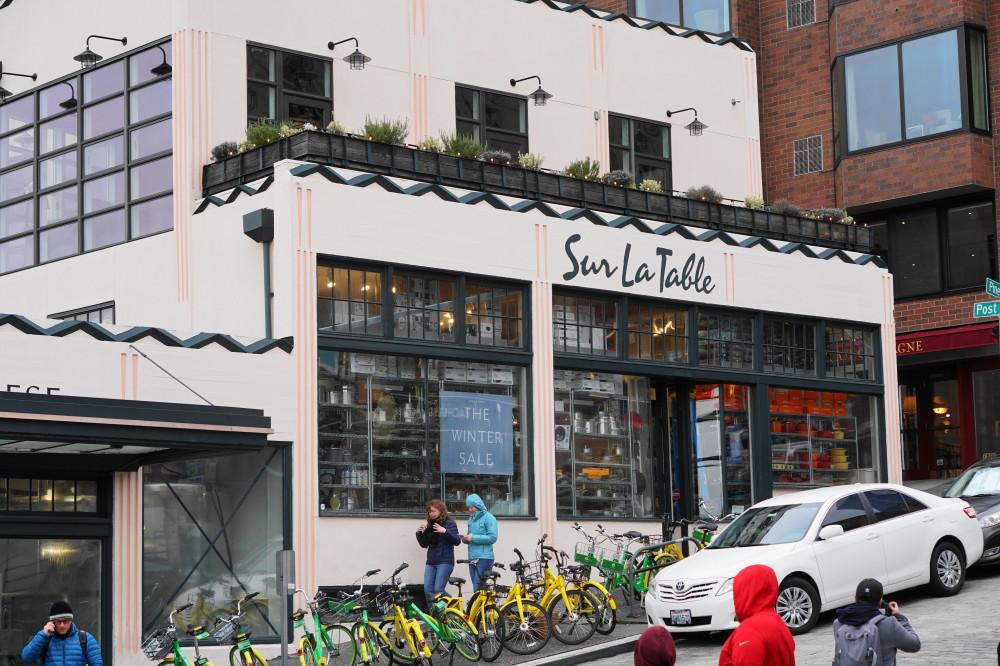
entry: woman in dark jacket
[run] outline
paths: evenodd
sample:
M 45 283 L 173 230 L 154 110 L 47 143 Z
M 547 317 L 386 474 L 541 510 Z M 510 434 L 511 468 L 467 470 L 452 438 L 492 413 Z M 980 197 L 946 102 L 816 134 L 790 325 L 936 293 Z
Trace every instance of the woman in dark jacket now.
M 436 595 L 444 593 L 450 576 L 455 567 L 454 547 L 460 544 L 461 540 L 456 523 L 450 519 L 446 507 L 442 501 L 435 499 L 426 504 L 426 522 L 420 524 L 416 531 L 416 537 L 420 546 L 427 549 L 424 585 L 424 589 L 428 606 L 432 604 Z

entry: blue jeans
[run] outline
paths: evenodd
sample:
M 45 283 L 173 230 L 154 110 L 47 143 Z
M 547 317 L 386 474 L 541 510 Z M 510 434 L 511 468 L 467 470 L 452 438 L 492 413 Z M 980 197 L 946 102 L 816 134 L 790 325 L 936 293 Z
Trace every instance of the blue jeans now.
M 452 563 L 443 563 L 439 564 L 425 564 L 424 590 L 428 609 L 433 604 L 435 596 L 445 592 L 448 583 L 448 579 L 452 574 L 455 565 Z
M 475 565 L 469 563 L 470 579 L 473 592 L 479 590 L 482 585 L 483 577 L 492 567 L 494 563 L 495 559 L 479 559 Z

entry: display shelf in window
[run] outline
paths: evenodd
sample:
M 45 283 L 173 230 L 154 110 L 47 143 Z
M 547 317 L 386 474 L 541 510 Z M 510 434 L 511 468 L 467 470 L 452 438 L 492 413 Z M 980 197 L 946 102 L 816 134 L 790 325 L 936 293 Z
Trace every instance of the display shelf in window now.
M 854 417 L 832 416 L 807 415 L 784 415 L 772 421 L 771 443 L 773 480 L 776 487 L 799 487 L 841 485 L 853 482 L 857 471 L 862 470 L 857 432 L 857 421 Z

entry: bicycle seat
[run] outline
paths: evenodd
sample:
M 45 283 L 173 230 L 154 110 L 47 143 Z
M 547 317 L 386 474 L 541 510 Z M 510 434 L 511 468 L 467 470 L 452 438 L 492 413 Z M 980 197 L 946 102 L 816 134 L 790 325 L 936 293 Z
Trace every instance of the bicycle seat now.
M 705 523 L 697 526 L 706 531 L 713 532 L 718 530 L 718 524 L 714 523 Z
M 632 530 L 625 532 L 621 535 L 630 539 L 637 539 L 642 537 L 642 535 L 639 531 Z
M 466 583 L 466 580 L 464 578 L 456 577 L 452 577 L 448 579 L 448 584 L 455 586 L 461 585 Z
M 580 574 L 584 573 L 589 567 L 585 565 L 571 565 L 566 567 L 566 570 L 571 573 L 575 573 Z
M 496 580 L 500 578 L 501 574 L 497 572 L 490 572 L 482 576 L 486 579 L 489 579 Z
M 204 627 L 200 625 L 192 627 L 187 629 L 186 634 L 190 636 L 195 636 L 204 633 L 205 631 Z

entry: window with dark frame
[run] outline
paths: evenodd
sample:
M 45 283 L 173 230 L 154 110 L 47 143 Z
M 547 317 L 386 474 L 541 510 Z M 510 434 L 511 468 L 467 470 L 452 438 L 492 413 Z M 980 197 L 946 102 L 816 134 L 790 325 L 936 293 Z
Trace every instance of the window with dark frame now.
M 628 330 L 627 357 L 631 359 L 684 363 L 688 361 L 687 343 L 688 335 L 688 311 L 686 306 L 671 306 L 667 304 L 629 301 L 627 322 Z
M 465 340 L 467 344 L 502 347 L 523 347 L 523 289 L 470 279 L 466 281 L 465 292 Z
M 129 241 L 173 228 L 172 165 L 171 75 L 158 76 L 150 71 L 164 60 L 171 62 L 171 43 L 167 41 L 134 53 L 107 60 L 95 67 L 0 104 L 0 274 Z M 76 108 L 65 110 L 59 105 L 71 96 L 78 100 Z
M 290 122 L 297 125 L 310 123 L 319 128 L 325 127 L 332 118 L 332 60 L 255 44 L 247 44 L 247 123 L 268 122 L 275 123 Z
M 730 33 L 730 0 L 629 0 L 628 10 L 630 15 L 639 18 L 653 20 L 716 34 Z
M 610 169 L 627 171 L 632 177 L 635 183 L 639 184 L 644 180 L 651 179 L 660 183 L 664 191 L 668 192 L 672 190 L 670 125 L 644 120 L 630 118 L 614 114 L 608 114 Z
M 763 371 L 773 373 L 816 376 L 816 327 L 814 323 L 774 317 L 764 316 L 763 362 Z
M 753 316 L 746 314 L 712 312 L 699 312 L 698 341 L 699 365 L 747 369 L 753 368 Z
M 825 342 L 826 354 L 826 377 L 846 379 L 874 380 L 876 376 L 876 361 L 873 329 L 829 322 L 826 326 Z
M 917 140 L 942 133 L 964 130 L 989 131 L 988 91 L 985 37 L 981 29 L 965 26 L 884 45 L 838 58 L 834 71 L 835 125 L 838 129 L 835 133 L 843 144 L 835 151 L 839 155 Z
M 800 176 L 823 171 L 823 146 L 822 135 L 817 135 L 793 141 L 793 176 Z
M 384 336 L 382 302 L 382 272 L 378 270 L 368 270 L 364 268 L 320 266 L 317 271 L 318 324 L 321 331 L 359 335 Z
M 446 278 L 398 271 L 393 274 L 392 290 L 394 306 L 394 337 L 453 342 L 455 338 L 455 280 Z
M 115 324 L 115 304 L 113 300 L 109 302 L 64 312 L 48 315 L 50 319 L 86 321 L 94 323 L 105 324 Z
M 786 7 L 787 28 L 795 28 L 814 23 L 816 21 L 815 0 L 787 0 Z
M 99 509 L 98 502 L 98 482 L 93 480 L 49 479 L 0 477 L 0 513 L 97 513 Z
M 592 294 L 578 293 L 573 294 L 554 292 L 553 297 L 553 343 L 555 352 L 582 354 L 613 357 L 617 355 L 618 328 L 617 315 L 617 298 Z
M 529 153 L 526 98 L 459 85 L 455 85 L 456 133 L 470 136 L 492 150 L 505 150 L 516 160 L 519 153 Z

